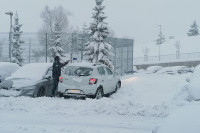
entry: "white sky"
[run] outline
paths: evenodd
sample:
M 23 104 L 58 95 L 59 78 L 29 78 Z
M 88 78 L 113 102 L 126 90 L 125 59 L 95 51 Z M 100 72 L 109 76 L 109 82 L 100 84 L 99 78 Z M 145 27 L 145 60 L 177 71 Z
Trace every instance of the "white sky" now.
M 162 30 L 166 37 L 168 37 L 172 35 L 176 37 L 181 37 L 185 36 L 188 31 L 190 25 L 191 25 L 195 19 L 200 26 L 200 0 L 105 0 L 103 4 L 106 5 L 105 13 L 109 17 L 105 20 L 108 22 L 110 28 L 114 30 L 117 37 L 125 37 L 134 38 L 136 44 L 150 42 L 156 39 L 159 29 L 158 25 L 162 25 Z M 5 15 L 5 11 L 11 11 L 15 12 L 17 10 L 19 17 L 20 21 L 23 25 L 22 30 L 25 32 L 37 32 L 40 27 L 41 27 L 42 21 L 39 15 L 46 5 L 48 5 L 52 8 L 56 6 L 62 5 L 65 9 L 73 13 L 69 18 L 70 25 L 82 27 L 83 23 L 89 24 L 92 20 L 91 17 L 95 4 L 95 0 L 0 0 L 0 32 L 7 32 L 9 29 L 9 16 Z

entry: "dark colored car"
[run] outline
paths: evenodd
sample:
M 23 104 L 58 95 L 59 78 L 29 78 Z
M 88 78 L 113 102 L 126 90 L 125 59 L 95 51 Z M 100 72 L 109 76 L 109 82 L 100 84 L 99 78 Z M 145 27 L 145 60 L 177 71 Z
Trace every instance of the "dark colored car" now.
M 36 97 L 47 96 L 51 96 L 52 91 L 53 87 L 52 70 L 52 64 L 50 63 L 33 63 L 25 65 L 19 69 L 9 77 L 1 83 L 0 84 L 0 96 L 25 96 Z

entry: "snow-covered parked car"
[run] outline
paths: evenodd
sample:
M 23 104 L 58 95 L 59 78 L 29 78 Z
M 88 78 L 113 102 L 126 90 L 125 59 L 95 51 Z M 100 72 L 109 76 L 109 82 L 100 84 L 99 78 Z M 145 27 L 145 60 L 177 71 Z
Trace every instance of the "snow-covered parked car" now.
M 30 63 L 32 64 L 27 64 L 23 66 L 20 68 L 9 77 L 1 83 L 0 84 L 0 96 L 29 96 L 34 97 L 47 96 L 51 96 L 51 94 L 53 86 L 52 71 L 52 63 Z
M 166 67 L 157 72 L 159 74 L 169 74 L 173 75 L 179 73 L 179 74 L 189 72 L 191 72 L 191 69 L 185 66 L 173 66 L 169 67 Z
M 188 73 L 192 73 L 194 71 L 190 68 L 185 66 L 183 67 L 176 72 L 180 74 Z
M 200 112 L 200 104 L 198 103 L 196 104 L 190 105 L 181 107 L 176 110 L 170 114 L 164 122 L 160 127 L 157 127 L 153 129 L 152 133 L 200 133 L 200 124 L 199 120 Z
M 146 73 L 151 74 L 152 73 L 156 73 L 156 72 L 161 70 L 162 69 L 164 68 L 161 66 L 151 66 L 146 69 Z
M 19 65 L 15 63 L 5 62 L 0 62 L 0 83 L 5 79 L 10 76 L 10 75 L 18 69 L 21 67 Z
M 194 100 L 200 100 L 200 65 L 198 65 L 194 70 L 194 71 L 191 77 L 188 81 L 190 82 L 188 86 L 189 97 L 188 98 L 189 101 Z
M 102 64 L 97 64 L 86 62 L 75 62 L 77 63 L 72 63 L 68 65 L 67 66 L 62 74 L 62 83 L 59 83 L 58 88 L 58 92 L 61 96 L 66 97 L 86 98 L 86 97 L 99 99 L 105 95 L 110 94 L 117 91 L 121 86 L 121 82 L 119 76 L 115 73 L 114 73 L 106 66 Z

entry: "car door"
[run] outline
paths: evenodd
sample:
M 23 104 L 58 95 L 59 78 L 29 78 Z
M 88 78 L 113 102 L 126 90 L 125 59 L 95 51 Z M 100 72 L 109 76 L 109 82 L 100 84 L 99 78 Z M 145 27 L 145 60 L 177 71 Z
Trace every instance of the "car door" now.
M 98 77 L 98 82 L 101 82 L 99 83 L 103 86 L 104 94 L 110 93 L 109 92 L 109 88 L 107 80 L 106 76 L 107 77 L 105 70 L 103 66 L 101 66 L 97 68 L 99 76 Z
M 107 75 L 108 87 L 109 92 L 113 92 L 115 89 L 116 83 L 114 82 L 115 80 L 113 74 L 113 73 L 107 66 L 105 67 Z
M 49 96 L 51 95 L 54 83 L 53 81 L 52 74 L 52 67 L 50 67 L 47 71 L 45 76 L 43 77 L 48 77 L 50 78 L 46 78 L 46 89 L 45 87 L 46 91 L 46 95 Z

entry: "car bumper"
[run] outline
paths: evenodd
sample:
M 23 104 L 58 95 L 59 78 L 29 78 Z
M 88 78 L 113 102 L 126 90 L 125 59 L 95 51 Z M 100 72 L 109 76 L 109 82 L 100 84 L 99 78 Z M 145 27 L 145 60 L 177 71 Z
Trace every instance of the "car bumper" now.
M 73 90 L 66 89 L 66 90 L 67 91 L 63 92 L 58 91 L 59 95 L 62 97 L 69 98 L 67 97 L 72 98 L 94 98 L 95 96 L 95 95 L 91 93 L 89 94 L 85 94 L 83 90 L 75 89 L 76 90 L 71 89 Z M 69 91 L 73 91 L 71 90 L 75 91 L 75 90 L 80 92 L 75 92 L 77 93 L 73 92 L 75 93 Z
M 58 92 L 61 96 L 68 97 L 86 98 L 87 97 L 93 98 L 95 95 L 96 91 L 98 87 L 98 85 L 82 86 L 81 87 L 75 86 L 71 86 L 60 83 L 59 82 L 58 88 Z

